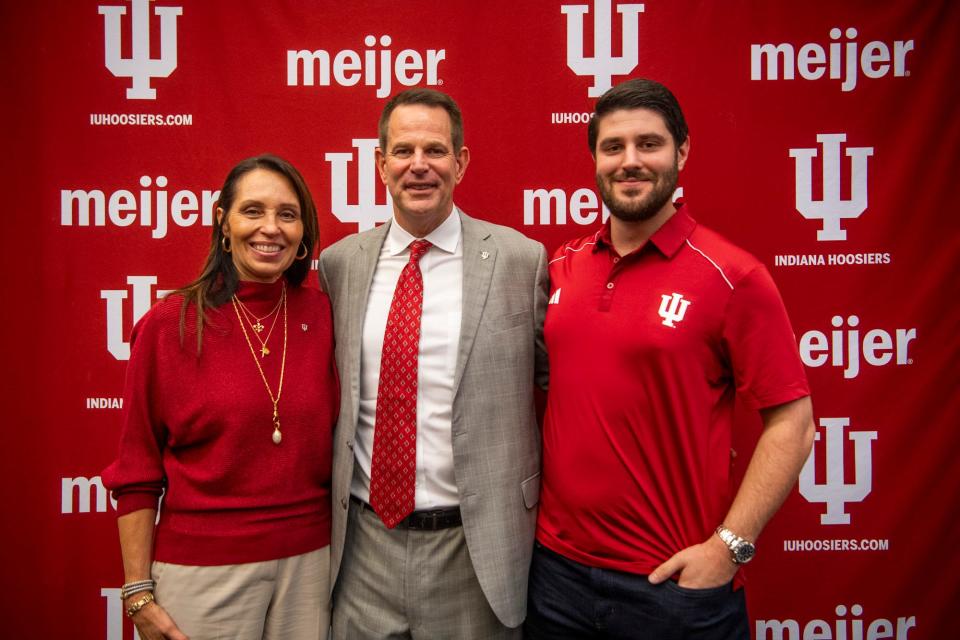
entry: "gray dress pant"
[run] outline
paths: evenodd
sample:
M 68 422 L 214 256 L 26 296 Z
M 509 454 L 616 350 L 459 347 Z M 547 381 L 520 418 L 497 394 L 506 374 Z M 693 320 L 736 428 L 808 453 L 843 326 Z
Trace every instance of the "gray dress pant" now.
M 434 531 L 420 531 L 397 528 L 390 531 L 370 508 L 350 501 L 346 539 L 340 573 L 334 594 L 333 635 L 334 640 L 384 639 L 467 640 L 521 638 L 521 630 L 503 626 L 490 607 L 474 572 L 462 526 Z

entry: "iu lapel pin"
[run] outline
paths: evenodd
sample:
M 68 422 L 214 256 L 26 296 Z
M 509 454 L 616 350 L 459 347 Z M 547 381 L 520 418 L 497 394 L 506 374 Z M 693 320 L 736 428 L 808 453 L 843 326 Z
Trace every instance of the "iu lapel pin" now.
M 482 251 L 480 255 L 481 259 L 481 260 L 485 260 L 489 258 L 490 254 L 488 251 Z

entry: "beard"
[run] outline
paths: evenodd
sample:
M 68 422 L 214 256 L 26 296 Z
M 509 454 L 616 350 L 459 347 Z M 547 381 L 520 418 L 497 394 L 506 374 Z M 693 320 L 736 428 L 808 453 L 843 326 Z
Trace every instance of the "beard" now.
M 624 178 L 637 178 L 651 180 L 656 180 L 650 192 L 640 200 L 630 200 L 618 198 L 614 191 L 614 187 L 610 178 L 606 178 L 598 174 L 596 181 L 602 200 L 609 210 L 611 215 L 625 222 L 638 222 L 647 220 L 657 215 L 671 199 L 676 188 L 679 172 L 676 160 L 672 167 L 662 174 L 651 174 L 638 169 L 624 170 L 620 176 Z

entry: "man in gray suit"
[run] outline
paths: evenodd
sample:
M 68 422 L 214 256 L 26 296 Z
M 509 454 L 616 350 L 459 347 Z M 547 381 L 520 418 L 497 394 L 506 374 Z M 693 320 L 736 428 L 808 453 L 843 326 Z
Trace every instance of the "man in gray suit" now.
M 333 303 L 342 399 L 334 444 L 331 567 L 334 596 L 333 631 L 335 638 L 519 638 L 526 607 L 527 581 L 539 495 L 540 439 L 533 402 L 534 379 L 547 373 L 541 330 L 547 301 L 546 253 L 542 245 L 511 229 L 470 218 L 453 204 L 453 190 L 463 177 L 469 161 L 459 108 L 448 95 L 419 87 L 400 93 L 388 102 L 381 117 L 376 157 L 379 174 L 393 198 L 394 217 L 381 227 L 343 239 L 320 254 L 320 278 Z

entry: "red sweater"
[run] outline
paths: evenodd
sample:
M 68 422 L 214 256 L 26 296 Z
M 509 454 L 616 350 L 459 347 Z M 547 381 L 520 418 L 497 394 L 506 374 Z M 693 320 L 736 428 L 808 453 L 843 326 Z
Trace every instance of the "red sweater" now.
M 270 560 L 304 553 L 329 545 L 331 512 L 330 497 L 332 432 L 339 408 L 338 380 L 334 360 L 331 310 L 327 295 L 314 289 L 288 286 L 288 336 L 285 375 L 278 408 L 283 443 L 273 444 L 272 403 L 230 303 L 209 311 L 204 328 L 202 353 L 197 356 L 193 306 L 187 314 L 187 331 L 181 347 L 179 332 L 180 296 L 158 302 L 135 326 L 124 391 L 123 422 L 118 459 L 103 472 L 103 481 L 117 499 L 119 516 L 144 508 L 157 508 L 161 494 L 166 491 L 155 536 L 154 560 L 189 565 L 221 565 Z M 257 317 L 268 313 L 280 298 L 282 279 L 271 285 L 242 282 L 237 294 Z M 283 351 L 283 310 L 268 343 L 271 353 L 260 361 L 275 396 Z M 259 355 L 259 345 L 248 326 L 247 331 Z

